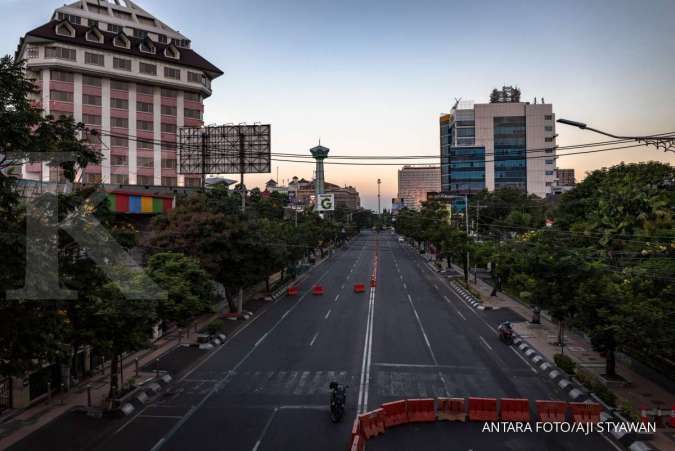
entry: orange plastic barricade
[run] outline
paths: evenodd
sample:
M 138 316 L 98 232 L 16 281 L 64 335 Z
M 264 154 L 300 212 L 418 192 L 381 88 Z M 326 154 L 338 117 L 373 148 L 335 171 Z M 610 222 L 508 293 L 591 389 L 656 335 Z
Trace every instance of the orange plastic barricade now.
M 375 276 L 372 276 L 371 279 L 370 286 L 372 287 L 376 287 L 376 280 Z
M 354 292 L 357 293 L 361 293 L 365 292 L 365 286 L 363 283 L 359 283 L 354 285 Z
M 385 429 L 384 418 L 384 413 L 383 409 L 376 409 L 376 410 L 359 415 L 358 419 L 360 423 L 360 427 L 363 435 L 366 440 L 378 435 L 383 434 Z
M 596 403 L 579 403 L 571 402 L 569 404 L 571 409 L 573 421 L 576 423 L 596 423 L 600 421 L 600 414 L 602 411 L 602 406 Z
M 537 400 L 536 403 L 539 419 L 543 422 L 564 422 L 566 419 L 567 402 L 561 401 L 551 401 Z
M 364 451 L 365 449 L 365 439 L 362 438 L 364 437 L 359 436 L 355 436 L 352 440 L 350 451 Z
M 526 399 L 520 399 L 502 398 L 500 401 L 500 414 L 501 420 L 508 421 L 521 421 L 525 422 L 530 421 L 529 401 Z
M 490 398 L 468 397 L 468 416 L 470 421 L 497 421 L 498 417 L 497 408 L 497 402 L 496 398 Z
M 675 428 L 675 404 L 671 409 L 670 423 L 670 427 L 673 428 Z
M 436 414 L 434 404 L 434 399 L 409 399 L 407 402 L 408 422 L 431 422 L 436 421 Z
M 314 285 L 312 289 L 312 294 L 315 295 L 323 295 L 325 292 L 325 290 L 323 286 L 316 284 L 318 285 Z
M 437 416 L 439 420 L 458 421 L 466 421 L 466 417 L 465 402 L 464 398 L 438 398 L 438 407 Z
M 362 442 L 366 441 L 364 437 L 360 419 L 357 417 L 354 421 L 351 434 L 352 440 L 353 441 L 354 441 L 356 437 L 360 437 Z
M 299 294 L 299 287 L 289 287 L 287 290 L 288 297 L 289 296 L 295 296 Z
M 408 423 L 407 404 L 405 400 L 404 400 L 381 404 L 381 407 L 384 413 L 384 422 L 386 428 L 398 425 Z

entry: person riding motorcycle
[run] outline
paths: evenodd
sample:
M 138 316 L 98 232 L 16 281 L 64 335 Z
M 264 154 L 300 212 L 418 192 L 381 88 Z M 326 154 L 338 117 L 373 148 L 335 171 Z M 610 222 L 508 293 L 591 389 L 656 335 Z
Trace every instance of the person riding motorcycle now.
M 513 330 L 510 321 L 503 321 L 498 327 L 499 336 L 502 341 L 510 345 L 513 341 Z
M 346 385 L 341 385 L 334 381 L 333 381 L 328 385 L 331 391 L 330 406 L 330 413 L 331 421 L 335 423 L 339 422 L 344 415 L 346 400 L 346 389 L 349 387 Z

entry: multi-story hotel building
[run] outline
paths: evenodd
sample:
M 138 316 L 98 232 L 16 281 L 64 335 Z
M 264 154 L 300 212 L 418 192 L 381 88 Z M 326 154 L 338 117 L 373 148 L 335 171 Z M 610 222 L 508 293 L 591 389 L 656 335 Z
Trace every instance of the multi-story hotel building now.
M 400 199 L 404 207 L 417 210 L 421 208 L 421 203 L 427 200 L 428 193 L 435 193 L 440 191 L 441 185 L 441 171 L 439 166 L 405 166 L 398 171 L 398 199 Z
M 82 0 L 56 9 L 49 22 L 29 32 L 21 39 L 16 55 L 17 59 L 24 59 L 29 76 L 35 77 L 39 92 L 36 101 L 45 113 L 55 116 L 68 115 L 99 133 L 88 134 L 89 143 L 100 148 L 103 158 L 101 165 L 87 167 L 81 177 L 82 182 L 91 183 L 183 186 L 199 186 L 201 179 L 197 176 L 186 177 L 178 174 L 176 145 L 178 128 L 203 125 L 203 100 L 210 96 L 212 80 L 222 75 L 222 71 L 192 50 L 190 40 L 129 0 Z M 37 163 L 23 165 L 22 176 L 27 179 L 57 182 L 61 177 L 57 169 Z
M 542 103 L 519 102 L 476 104 L 469 102 L 458 102 L 450 113 L 440 116 L 440 137 L 442 192 L 460 195 L 476 193 L 486 189 L 491 191 L 503 187 L 513 187 L 541 197 L 551 193 L 555 181 L 556 147 L 555 119 L 551 104 L 546 104 Z

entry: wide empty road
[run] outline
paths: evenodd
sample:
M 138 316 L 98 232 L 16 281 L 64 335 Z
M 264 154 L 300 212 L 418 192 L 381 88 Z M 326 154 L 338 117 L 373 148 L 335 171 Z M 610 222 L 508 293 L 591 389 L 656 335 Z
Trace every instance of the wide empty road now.
M 142 410 L 104 443 L 102 450 L 313 450 L 345 450 L 348 444 L 352 422 L 358 412 L 374 409 L 383 402 L 397 399 L 446 396 L 478 396 L 556 399 L 560 396 L 549 382 L 512 349 L 498 341 L 495 328 L 500 321 L 514 316 L 508 311 L 480 312 L 466 305 L 416 253 L 390 233 L 364 232 L 349 245 L 315 268 L 302 283 L 300 296 L 281 298 L 232 337 L 208 359 L 177 382 L 169 394 Z M 495 434 L 482 433 L 473 425 L 438 423 L 432 425 L 401 427 L 369 442 L 369 449 L 517 450 L 522 449 L 597 450 L 614 449 L 598 434 L 586 437 L 577 435 Z M 335 426 L 328 418 L 329 384 L 333 380 L 349 385 L 346 420 Z M 377 287 L 360 294 L 353 293 L 354 283 L 368 284 L 372 272 L 377 273 Z M 324 296 L 312 296 L 311 287 L 318 282 L 326 288 Z

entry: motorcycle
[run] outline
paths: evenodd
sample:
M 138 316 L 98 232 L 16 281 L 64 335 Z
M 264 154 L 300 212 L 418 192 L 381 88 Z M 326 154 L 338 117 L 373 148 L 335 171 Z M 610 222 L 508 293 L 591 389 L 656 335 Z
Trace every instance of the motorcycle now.
M 336 423 L 340 422 L 343 417 L 345 412 L 346 396 L 346 389 L 349 387 L 346 385 L 341 385 L 336 382 L 331 382 L 329 386 L 331 391 L 330 406 L 330 417 L 332 422 Z
M 513 331 L 509 323 L 501 323 L 498 328 L 499 336 L 500 340 L 504 342 L 505 344 L 509 345 L 513 344 Z

